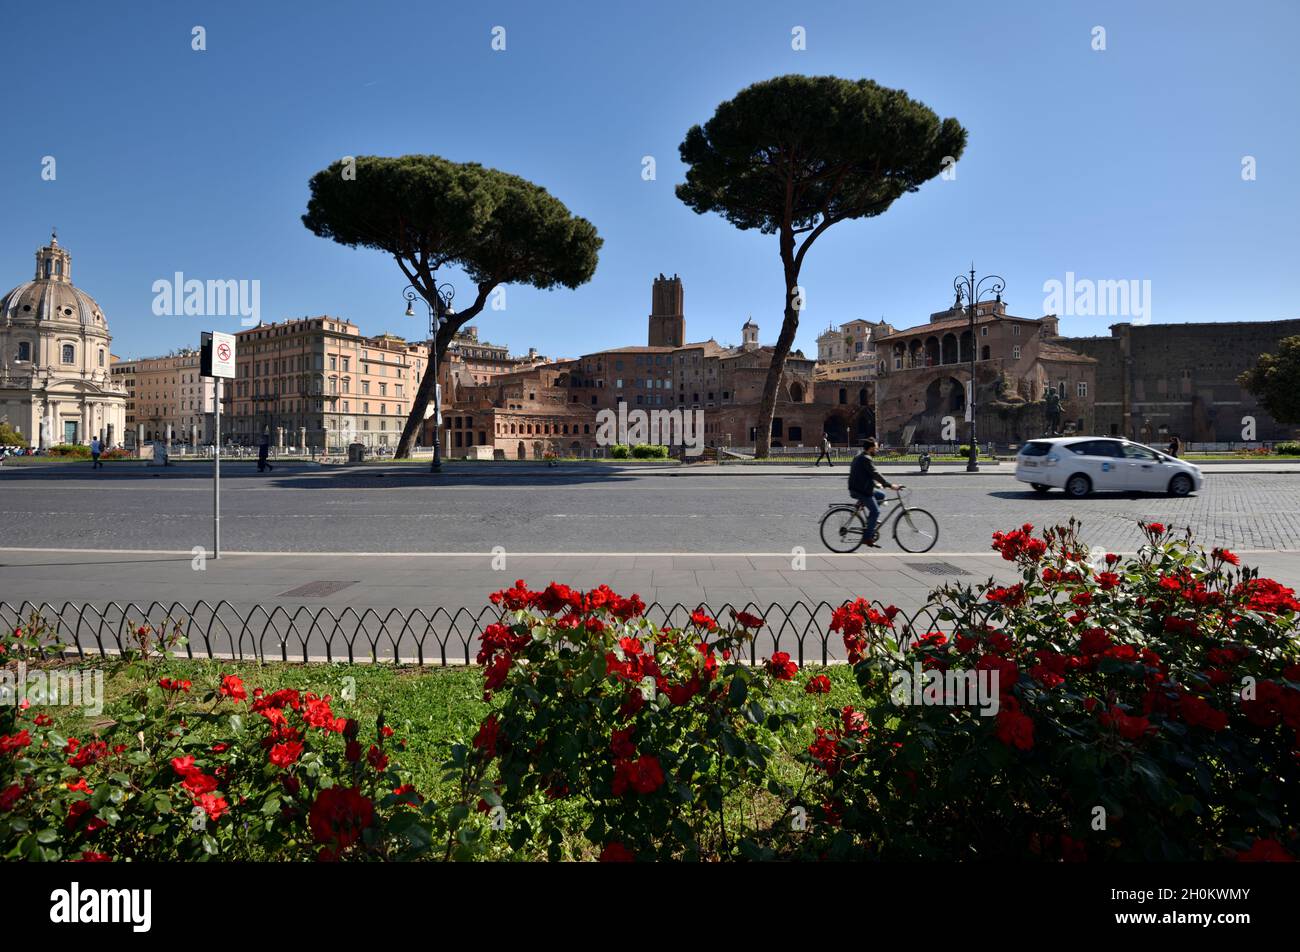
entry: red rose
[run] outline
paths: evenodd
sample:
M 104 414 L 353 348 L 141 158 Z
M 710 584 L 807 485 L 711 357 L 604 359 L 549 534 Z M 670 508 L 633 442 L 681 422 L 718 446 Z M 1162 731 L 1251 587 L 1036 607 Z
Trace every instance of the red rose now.
M 1034 725 L 1032 719 L 1020 711 L 1018 705 L 1012 697 L 1003 699 L 1003 706 L 996 718 L 996 736 L 1004 745 L 1022 750 L 1030 750 L 1034 745 L 1033 731 Z
M 334 845 L 337 850 L 346 849 L 359 839 L 363 830 L 371 826 L 374 818 L 373 804 L 356 788 L 331 787 L 321 790 L 310 809 L 308 819 L 309 827 L 316 842 Z
M 717 629 L 717 623 L 715 619 L 701 609 L 698 609 L 691 614 L 691 622 L 697 626 L 711 632 Z
M 830 679 L 827 675 L 822 674 L 811 677 L 805 686 L 805 692 L 811 694 L 825 694 L 830 692 L 832 687 Z
M 671 702 L 677 707 L 685 704 L 698 694 L 700 687 L 699 678 L 694 676 L 685 682 L 668 685 L 667 692 Z
M 751 629 L 757 629 L 762 627 L 764 623 L 763 619 L 743 611 L 738 613 L 733 612 L 733 616 L 736 622 L 742 626 Z
M 1228 718 L 1226 713 L 1215 708 L 1203 699 L 1188 694 L 1181 697 L 1179 703 L 1179 712 L 1186 723 L 1190 726 L 1199 726 L 1215 732 L 1220 731 L 1226 728 Z
M 474 749 L 484 750 L 489 759 L 497 757 L 497 743 L 499 732 L 499 725 L 496 714 L 494 713 L 484 719 L 473 740 Z
M 766 663 L 767 670 L 778 680 L 787 681 L 793 680 L 798 670 L 797 664 L 791 660 L 788 652 L 775 652 Z
M 509 651 L 498 654 L 486 670 L 484 686 L 487 691 L 495 690 L 505 683 L 512 661 Z
M 367 761 L 371 767 L 380 772 L 387 768 L 388 762 L 388 758 L 386 754 L 375 745 L 371 745 L 367 757 Z
M 1294 862 L 1294 857 L 1275 840 L 1256 838 L 1249 851 L 1239 851 L 1236 857 L 1238 861 L 1247 862 Z
M 247 693 L 242 681 L 238 676 L 231 674 L 223 677 L 220 688 L 220 694 L 236 701 L 241 701 L 246 699 Z
M 664 775 L 657 758 L 652 755 L 643 755 L 633 760 L 620 760 L 615 765 L 615 773 L 611 788 L 614 795 L 621 796 L 630 788 L 641 794 L 650 794 L 664 784 Z
M 269 762 L 280 768 L 286 768 L 296 761 L 302 755 L 303 745 L 299 742 L 286 742 L 273 745 L 269 753 Z
M 23 785 L 18 783 L 14 783 L 0 791 L 0 812 L 10 812 L 25 791 Z
M 635 746 L 632 740 L 635 728 L 627 728 L 625 729 L 615 729 L 613 733 L 610 748 L 617 759 L 629 759 L 635 755 Z
M 1101 714 L 1099 720 L 1103 726 L 1110 727 L 1119 732 L 1122 737 L 1129 740 L 1137 740 L 1152 730 L 1149 720 L 1144 717 L 1128 716 L 1118 705 L 1112 705 L 1109 712 Z
M 217 821 L 222 815 L 228 811 L 229 805 L 226 800 L 219 795 L 211 793 L 204 793 L 194 798 L 195 805 L 203 809 L 210 820 Z
M 599 856 L 599 862 L 635 862 L 635 855 L 619 842 L 611 842 L 605 846 Z
M 193 770 L 185 778 L 182 785 L 192 796 L 196 797 L 214 791 L 218 785 L 217 779 L 198 770 Z

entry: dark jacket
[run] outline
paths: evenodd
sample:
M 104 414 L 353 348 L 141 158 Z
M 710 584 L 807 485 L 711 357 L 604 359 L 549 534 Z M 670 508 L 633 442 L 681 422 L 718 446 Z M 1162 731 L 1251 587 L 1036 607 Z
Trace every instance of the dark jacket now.
M 849 474 L 848 487 L 851 495 L 869 496 L 874 490 L 875 485 L 886 486 L 890 484 L 876 471 L 872 458 L 865 452 L 860 452 L 851 462 Z

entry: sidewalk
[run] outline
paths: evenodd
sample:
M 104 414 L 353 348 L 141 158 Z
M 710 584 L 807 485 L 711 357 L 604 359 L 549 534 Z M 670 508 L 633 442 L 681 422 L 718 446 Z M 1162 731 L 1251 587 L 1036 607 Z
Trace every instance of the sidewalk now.
M 293 554 L 224 554 L 220 561 L 209 558 L 196 570 L 191 552 L 157 552 L 26 550 L 0 548 L 0 600 L 10 603 L 183 603 L 228 601 L 240 605 L 327 606 L 356 609 L 475 608 L 488 604 L 487 596 L 521 578 L 536 588 L 555 580 L 583 590 L 605 583 L 621 594 L 637 593 L 648 602 L 745 606 L 843 600 L 864 595 L 911 610 L 924 604 L 931 589 L 950 582 L 978 584 L 991 577 L 1003 584 L 1018 579 L 1015 567 L 995 554 L 933 552 L 917 555 L 888 550 L 867 555 L 809 553 L 800 560 L 790 553 L 706 554 L 589 553 L 535 553 L 495 556 L 491 553 Z M 1300 588 L 1300 552 L 1240 552 L 1243 562 L 1289 586 Z
M 919 632 L 944 625 L 926 609 L 932 590 L 947 584 L 1015 583 L 1019 578 L 1014 566 L 995 554 L 882 552 L 869 555 L 792 554 L 531 554 L 507 556 L 502 564 L 489 553 L 365 555 L 235 554 L 197 564 L 189 552 L 103 552 L 0 549 L 0 624 L 20 625 L 37 606 L 49 622 L 59 615 L 61 637 L 92 653 L 118 650 L 120 638 L 140 624 L 182 625 L 194 654 L 291 660 L 368 659 L 461 663 L 473 659 L 480 631 L 498 617 L 487 596 L 521 578 L 534 590 L 556 581 L 585 591 L 603 583 L 624 595 L 639 594 L 649 607 L 646 615 L 657 624 L 686 625 L 691 611 L 702 604 L 716 617 L 744 610 L 767 619 L 754 646 L 759 655 L 786 649 L 801 660 L 841 659 L 842 643 L 828 631 L 832 610 L 847 599 L 862 597 L 899 607 Z M 1243 562 L 1292 587 L 1300 587 L 1300 552 L 1242 552 Z

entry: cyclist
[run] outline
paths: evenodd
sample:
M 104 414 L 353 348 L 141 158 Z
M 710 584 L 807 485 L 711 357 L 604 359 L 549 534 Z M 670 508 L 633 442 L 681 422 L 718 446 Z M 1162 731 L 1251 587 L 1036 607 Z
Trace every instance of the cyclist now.
M 877 526 L 880 510 L 880 503 L 886 496 L 874 488 L 878 485 L 897 491 L 902 487 L 890 483 L 876 470 L 872 458 L 878 450 L 878 444 L 874 438 L 865 438 L 862 443 L 862 451 L 851 461 L 848 484 L 849 492 L 860 510 L 864 505 L 868 511 L 865 544 L 872 547 L 879 547 L 877 541 Z

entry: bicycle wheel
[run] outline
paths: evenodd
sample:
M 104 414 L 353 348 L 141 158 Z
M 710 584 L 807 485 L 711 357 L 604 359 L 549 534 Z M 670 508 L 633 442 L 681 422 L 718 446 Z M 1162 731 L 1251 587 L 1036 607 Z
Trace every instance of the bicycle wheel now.
M 830 509 L 823 517 L 820 524 L 820 533 L 824 545 L 833 552 L 842 553 L 852 553 L 863 543 L 866 526 L 862 516 L 856 508 L 851 506 L 837 506 Z
M 908 552 L 917 553 L 929 551 L 937 542 L 939 531 L 937 520 L 927 511 L 915 508 L 909 508 L 900 512 L 894 521 L 893 536 L 899 547 Z

